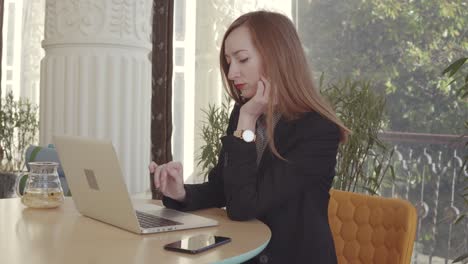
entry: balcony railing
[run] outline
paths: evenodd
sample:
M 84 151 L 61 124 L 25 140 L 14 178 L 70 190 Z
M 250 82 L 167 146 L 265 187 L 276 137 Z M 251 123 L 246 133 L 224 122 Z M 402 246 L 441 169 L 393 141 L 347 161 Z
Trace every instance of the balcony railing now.
M 391 147 L 396 149 L 392 160 L 395 171 L 396 179 L 387 179 L 381 189 L 382 195 L 386 196 L 403 198 L 413 203 L 418 211 L 418 225 L 416 241 L 413 257 L 413 263 L 448 263 L 459 255 L 468 252 L 468 222 L 466 218 L 454 223 L 461 214 L 468 209 L 462 196 L 463 189 L 467 187 L 468 175 L 464 161 L 466 159 L 468 136 L 395 132 L 385 132 L 380 134 L 380 138 Z

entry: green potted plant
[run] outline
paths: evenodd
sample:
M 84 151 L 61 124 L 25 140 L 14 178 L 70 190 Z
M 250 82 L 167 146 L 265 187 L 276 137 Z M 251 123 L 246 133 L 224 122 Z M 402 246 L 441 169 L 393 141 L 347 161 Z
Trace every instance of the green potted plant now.
M 202 110 L 206 121 L 202 122 L 201 132 L 201 136 L 204 143 L 197 158 L 198 163 L 196 164 L 202 168 L 201 174 L 203 177 L 203 181 L 206 181 L 209 172 L 217 163 L 218 155 L 221 149 L 221 143 L 220 139 L 225 133 L 229 122 L 230 108 L 230 98 L 226 95 L 224 100 L 221 106 L 209 105 L 208 109 Z
M 2 101 L 0 112 L 0 198 L 8 197 L 12 195 L 12 191 L 16 180 L 16 173 L 22 170 L 24 163 L 24 149 L 30 144 L 36 141 L 37 133 L 39 124 L 37 114 L 38 107 L 26 99 L 22 98 L 18 100 L 14 100 L 12 92 L 9 92 Z
M 346 80 L 324 85 L 324 78 L 322 73 L 319 86 L 323 95 L 327 98 L 334 107 L 337 115 L 347 127 L 351 129 L 352 133 L 349 137 L 347 143 L 339 146 L 337 158 L 336 175 L 334 181 L 333 188 L 346 191 L 359 192 L 365 192 L 371 194 L 377 194 L 381 186 L 386 175 L 389 174 L 395 177 L 393 166 L 389 162 L 393 155 L 393 149 L 389 150 L 379 138 L 379 133 L 383 128 L 385 124 L 385 97 L 374 92 L 371 82 Z

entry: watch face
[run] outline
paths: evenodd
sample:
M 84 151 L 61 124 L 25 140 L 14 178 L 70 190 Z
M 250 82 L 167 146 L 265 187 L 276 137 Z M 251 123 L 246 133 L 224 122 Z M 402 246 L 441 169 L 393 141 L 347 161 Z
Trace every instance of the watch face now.
M 254 141 L 255 135 L 251 130 L 244 130 L 242 134 L 242 136 L 243 140 L 247 142 L 251 142 Z

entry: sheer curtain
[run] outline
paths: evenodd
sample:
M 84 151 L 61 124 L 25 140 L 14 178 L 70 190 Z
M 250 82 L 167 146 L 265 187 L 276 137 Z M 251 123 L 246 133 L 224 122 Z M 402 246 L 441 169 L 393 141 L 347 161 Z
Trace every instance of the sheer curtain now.
M 41 46 L 41 42 L 44 37 L 44 32 L 45 0 L 23 0 L 23 19 L 21 37 L 22 41 L 21 50 L 22 55 L 21 68 L 20 95 L 31 100 L 34 104 L 39 104 L 39 92 L 40 70 L 40 61 L 44 55 L 44 51 Z
M 44 54 L 41 44 L 44 34 L 45 0 L 4 0 L 3 39 L 5 45 L 3 47 L 2 68 L 2 96 L 11 91 L 13 92 L 15 98 L 21 97 L 26 98 L 35 104 L 39 105 L 39 95 L 40 61 Z

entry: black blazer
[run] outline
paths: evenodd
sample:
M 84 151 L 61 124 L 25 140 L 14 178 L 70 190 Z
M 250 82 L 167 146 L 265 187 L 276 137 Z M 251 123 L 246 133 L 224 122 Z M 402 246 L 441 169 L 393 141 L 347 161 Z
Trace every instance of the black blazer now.
M 186 184 L 186 202 L 180 203 L 167 197 L 163 198 L 164 206 L 171 208 L 186 211 L 212 207 L 226 207 L 227 213 L 230 219 L 240 221 L 256 218 L 268 225 L 272 232 L 272 238 L 265 250 L 248 263 L 337 263 L 334 245 L 328 221 L 329 192 L 335 172 L 337 148 L 339 143 L 339 127 L 315 112 L 304 113 L 300 118 L 290 121 L 281 118 L 276 125 L 274 139 L 277 150 L 288 161 L 284 161 L 273 155 L 268 146 L 264 152 L 258 168 L 256 162 L 256 143 L 247 143 L 232 135 L 237 125 L 240 106 L 236 105 L 231 114 L 227 135 L 222 138 L 222 146 L 217 166 L 210 172 L 208 182 L 201 184 Z

